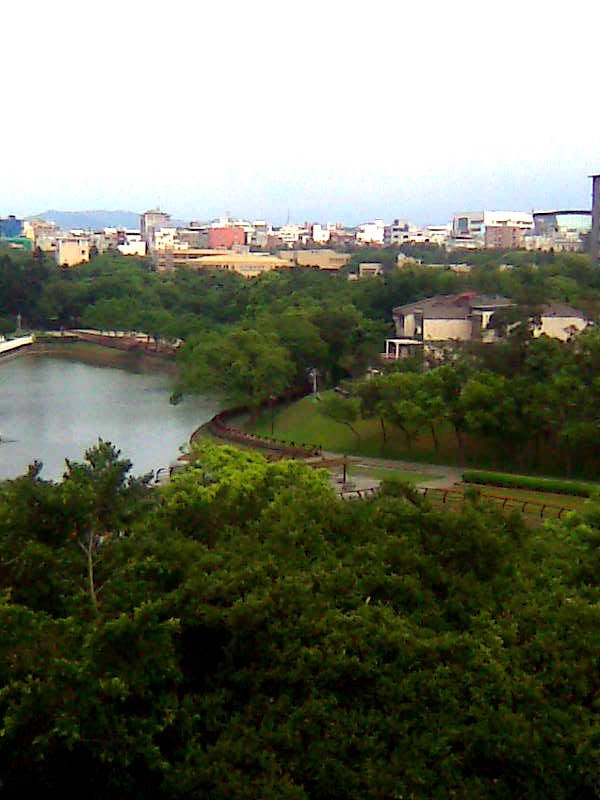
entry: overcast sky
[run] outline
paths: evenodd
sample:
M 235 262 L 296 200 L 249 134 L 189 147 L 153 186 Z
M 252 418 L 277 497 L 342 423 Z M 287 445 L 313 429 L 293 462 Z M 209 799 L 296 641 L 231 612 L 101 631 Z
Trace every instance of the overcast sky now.
M 139 0 L 69 1 L 3 5 L 0 56 L 3 80 L 0 138 L 0 214 L 28 214 L 44 210 L 125 209 L 140 211 L 158 204 L 178 217 L 204 219 L 227 213 L 276 221 L 338 220 L 354 224 L 373 217 L 406 218 L 422 223 L 446 221 L 454 211 L 485 208 L 508 210 L 590 206 L 589 172 L 600 171 L 600 112 L 598 48 L 600 5 L 592 2 L 541 0 L 380 2 L 265 0 L 215 3 Z

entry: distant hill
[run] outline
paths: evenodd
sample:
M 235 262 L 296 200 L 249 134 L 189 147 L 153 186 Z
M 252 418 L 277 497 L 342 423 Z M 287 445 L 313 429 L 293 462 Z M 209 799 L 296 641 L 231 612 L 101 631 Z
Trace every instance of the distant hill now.
M 75 229 L 101 229 L 106 227 L 139 228 L 140 215 L 134 212 L 121 210 L 104 210 L 70 211 L 48 210 L 31 216 L 28 218 L 39 218 L 53 222 L 61 228 L 66 230 Z

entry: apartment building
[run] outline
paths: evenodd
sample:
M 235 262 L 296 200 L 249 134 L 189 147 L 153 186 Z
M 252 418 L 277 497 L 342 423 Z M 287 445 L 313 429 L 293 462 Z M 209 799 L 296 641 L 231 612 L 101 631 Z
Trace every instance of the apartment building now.
M 150 249 L 154 246 L 154 235 L 156 231 L 162 228 L 171 228 L 171 215 L 157 208 L 145 212 L 140 215 L 140 229 L 141 235 Z
M 57 264 L 62 267 L 72 267 L 89 261 L 90 257 L 90 246 L 88 238 L 74 237 L 62 237 L 57 239 L 56 243 L 55 258 Z

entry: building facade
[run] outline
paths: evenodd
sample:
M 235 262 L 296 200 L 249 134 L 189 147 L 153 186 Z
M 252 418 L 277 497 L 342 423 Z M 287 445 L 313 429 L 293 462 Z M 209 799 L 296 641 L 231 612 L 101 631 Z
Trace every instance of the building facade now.
M 10 215 L 6 218 L 0 218 L 0 238 L 11 238 L 20 237 L 23 232 L 23 224 L 22 220 L 18 219 L 13 215 Z
M 163 212 L 159 209 L 153 209 L 140 214 L 140 230 L 142 237 L 146 242 L 150 250 L 154 245 L 154 235 L 156 231 L 162 228 L 167 228 L 171 227 L 171 217 L 168 213 Z
M 90 257 L 90 249 L 89 240 L 86 238 L 71 237 L 67 238 L 58 238 L 56 244 L 55 257 L 56 263 L 62 267 L 73 267 L 89 261 Z
M 209 249 L 230 249 L 237 245 L 246 245 L 246 235 L 243 228 L 235 226 L 229 226 L 227 227 L 214 227 L 208 229 L 207 245 Z

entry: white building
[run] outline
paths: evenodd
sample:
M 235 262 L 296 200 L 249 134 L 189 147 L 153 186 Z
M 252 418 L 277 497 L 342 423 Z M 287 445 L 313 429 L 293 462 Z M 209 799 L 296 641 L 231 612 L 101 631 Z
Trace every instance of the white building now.
M 460 237 L 465 236 L 484 240 L 486 226 L 501 226 L 518 228 L 524 231 L 533 230 L 534 226 L 533 214 L 528 212 L 514 211 L 484 211 L 480 212 L 467 212 L 454 215 L 452 225 L 452 237 Z
M 313 241 L 316 243 L 323 244 L 329 242 L 331 235 L 331 230 L 326 226 L 316 223 L 313 224 L 311 233 Z
M 147 253 L 147 246 L 145 241 L 140 239 L 138 240 L 129 240 L 126 242 L 117 246 L 117 250 L 123 255 L 132 256 L 139 256 L 144 257 Z
M 183 242 L 178 239 L 177 233 L 177 229 L 173 227 L 163 227 L 158 229 L 154 230 L 152 247 L 155 251 L 160 252 L 188 249 L 189 246 L 187 242 Z
M 306 244 L 310 240 L 311 236 L 310 230 L 307 225 L 291 224 L 286 224 L 277 229 L 273 229 L 273 235 L 279 238 L 282 242 L 290 247 L 298 243 Z
M 424 236 L 429 244 L 444 246 L 450 237 L 452 226 L 450 222 L 444 225 L 427 225 L 423 232 Z
M 383 221 L 379 219 L 371 222 L 364 223 L 358 226 L 356 232 L 356 242 L 362 244 L 370 244 L 383 245 L 385 240 L 385 225 Z

